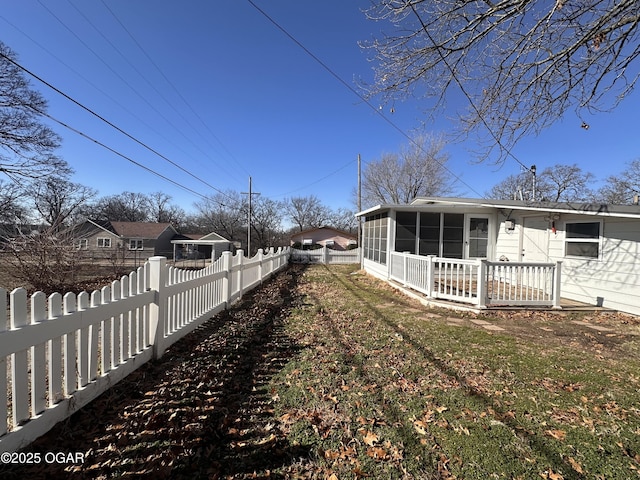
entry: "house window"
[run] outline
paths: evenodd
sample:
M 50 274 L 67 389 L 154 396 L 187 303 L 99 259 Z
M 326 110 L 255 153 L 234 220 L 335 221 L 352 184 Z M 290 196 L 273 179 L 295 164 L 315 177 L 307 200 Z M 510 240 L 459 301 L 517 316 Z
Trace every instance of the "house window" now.
M 565 223 L 565 256 L 576 257 L 599 258 L 600 244 L 601 222 L 578 222 L 574 223 Z
M 441 218 L 440 213 L 420 213 L 420 224 L 419 255 L 440 255 L 440 240 Z
M 416 228 L 417 214 L 414 212 L 396 212 L 396 236 L 395 251 L 400 252 L 408 252 L 412 254 L 416 254 Z
M 443 244 L 443 257 L 448 258 L 452 258 L 463 259 L 464 231 L 464 214 L 451 214 L 445 213 L 443 223 L 443 232 L 442 236 Z
M 488 249 L 488 218 L 477 218 L 473 217 L 469 219 L 469 252 L 468 254 L 469 258 L 486 258 Z
M 130 239 L 129 248 L 131 250 L 142 250 L 143 248 L 143 240 L 141 239 Z
M 364 250 L 364 258 L 383 264 L 387 263 L 387 239 L 388 217 L 386 213 L 366 217 L 364 227 L 364 240 L 363 244 Z
M 418 215 L 408 212 L 398 212 L 396 219 L 396 251 L 416 253 L 416 232 L 419 234 L 417 240 L 419 255 L 435 255 L 450 258 L 463 258 L 464 236 L 464 214 L 422 212 Z M 415 224 L 418 219 L 418 225 Z
M 86 239 L 80 239 L 76 240 L 76 248 L 79 250 L 86 250 L 88 247 L 88 240 Z
M 111 246 L 111 238 L 106 238 L 100 237 L 102 238 L 97 238 L 97 247 L 100 248 L 110 248 Z

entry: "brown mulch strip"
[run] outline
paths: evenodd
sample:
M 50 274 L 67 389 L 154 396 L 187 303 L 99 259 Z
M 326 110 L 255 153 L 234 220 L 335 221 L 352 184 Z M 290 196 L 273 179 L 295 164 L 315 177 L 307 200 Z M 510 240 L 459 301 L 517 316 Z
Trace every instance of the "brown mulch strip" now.
M 299 302 L 294 289 L 305 268 L 299 265 L 290 267 L 245 296 L 240 303 L 218 315 L 172 346 L 161 359 L 144 365 L 28 447 L 24 452 L 40 453 L 42 459 L 47 452 L 84 453 L 82 464 L 41 462 L 34 465 L 0 466 L 0 476 L 3 480 L 48 478 L 99 479 L 127 477 L 187 479 L 200 478 L 256 478 L 253 473 L 281 469 L 308 455 L 309 448 L 289 445 L 273 416 L 272 395 L 267 386 L 271 377 L 283 367 L 299 348 L 284 332 L 281 319 Z

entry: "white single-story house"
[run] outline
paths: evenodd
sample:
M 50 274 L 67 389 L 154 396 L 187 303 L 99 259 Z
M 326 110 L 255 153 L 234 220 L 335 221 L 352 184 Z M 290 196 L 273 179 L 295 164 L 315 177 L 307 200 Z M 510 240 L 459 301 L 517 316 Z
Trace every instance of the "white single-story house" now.
M 362 266 L 367 272 L 384 279 L 392 279 L 433 297 L 464 301 L 482 307 L 497 305 L 540 305 L 559 306 L 560 297 L 640 315 L 640 206 L 569 203 L 530 202 L 459 198 L 418 197 L 409 205 L 379 205 L 358 213 L 364 220 Z

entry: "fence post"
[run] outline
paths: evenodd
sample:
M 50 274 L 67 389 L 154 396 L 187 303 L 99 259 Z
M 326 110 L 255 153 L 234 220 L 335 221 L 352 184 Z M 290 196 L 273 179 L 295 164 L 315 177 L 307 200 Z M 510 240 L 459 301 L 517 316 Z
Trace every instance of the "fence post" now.
M 269 261 L 269 275 L 272 275 L 274 271 L 274 261 L 275 251 L 274 247 L 269 247 L 268 253 Z
M 403 286 L 407 286 L 407 280 L 408 274 L 407 276 L 408 266 L 408 256 L 409 252 L 403 252 Z
M 478 268 L 477 273 L 477 306 L 480 308 L 486 308 L 487 281 L 488 265 L 487 260 L 479 259 L 477 265 Z
M 427 255 L 427 282 L 426 284 L 428 293 L 427 296 L 429 297 L 433 297 L 433 294 L 435 282 L 435 255 Z
M 222 282 L 222 298 L 225 304 L 225 309 L 229 308 L 231 299 L 233 280 L 232 276 L 231 265 L 232 253 L 228 251 L 222 252 L 222 271 L 225 272 L 225 275 Z
M 149 312 L 149 321 L 150 325 L 149 336 L 149 342 L 153 347 L 153 355 L 154 359 L 158 359 L 164 354 L 164 342 L 166 318 L 166 296 L 165 292 L 166 280 L 166 258 L 161 256 L 155 256 L 148 259 L 150 269 L 149 284 L 151 290 L 155 292 L 155 302 L 150 305 Z
M 554 273 L 554 290 L 553 294 L 554 296 L 553 309 L 561 309 L 561 271 L 562 261 L 557 261 L 555 266 Z
M 239 297 L 237 298 L 242 298 L 244 291 L 243 281 L 244 282 L 243 276 L 244 252 L 241 248 L 240 250 L 238 250 L 236 255 L 238 260 L 237 267 L 238 291 Z
M 323 246 L 322 258 L 323 264 L 328 265 L 329 263 L 329 250 L 327 246 Z
M 259 249 L 257 253 L 258 267 L 258 273 L 260 284 L 262 284 L 263 280 L 263 265 L 264 253 L 263 249 Z

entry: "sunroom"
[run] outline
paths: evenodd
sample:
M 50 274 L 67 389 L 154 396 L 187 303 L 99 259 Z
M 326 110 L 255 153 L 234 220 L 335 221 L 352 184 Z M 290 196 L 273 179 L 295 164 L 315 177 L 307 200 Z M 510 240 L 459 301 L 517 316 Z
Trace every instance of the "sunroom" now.
M 509 201 L 459 198 L 419 197 L 408 205 L 379 205 L 358 214 L 364 221 L 362 266 L 369 273 L 420 292 L 430 299 L 442 299 L 469 304 L 479 308 L 502 306 L 519 306 L 560 307 L 561 293 L 563 300 L 612 309 L 640 316 L 640 206 L 578 203 L 561 203 Z
M 368 272 L 383 279 L 396 281 L 431 298 L 467 303 L 479 307 L 517 305 L 560 307 L 560 263 L 551 261 L 513 262 L 496 250 L 500 227 L 507 229 L 516 223 L 505 222 L 505 213 L 494 207 L 477 202 L 457 202 L 453 199 L 436 199 L 422 198 L 409 205 L 380 205 L 357 214 L 363 218 L 363 268 Z

